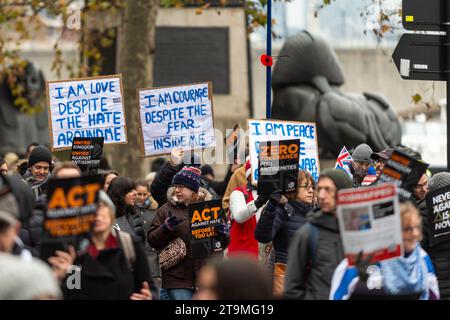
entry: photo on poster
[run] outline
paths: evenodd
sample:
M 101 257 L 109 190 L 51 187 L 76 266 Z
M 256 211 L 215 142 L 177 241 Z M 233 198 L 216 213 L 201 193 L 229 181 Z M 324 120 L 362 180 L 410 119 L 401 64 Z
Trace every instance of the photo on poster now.
M 362 207 L 357 207 L 349 209 L 344 209 L 342 214 L 344 221 L 345 226 L 345 230 L 350 231 L 358 231 L 367 230 L 371 229 L 371 224 L 369 210 L 370 209 L 366 206 Z

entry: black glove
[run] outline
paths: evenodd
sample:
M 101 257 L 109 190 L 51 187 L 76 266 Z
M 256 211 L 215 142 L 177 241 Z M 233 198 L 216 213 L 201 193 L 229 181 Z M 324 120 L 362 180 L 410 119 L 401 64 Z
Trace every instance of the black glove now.
M 278 189 L 272 192 L 269 198 L 269 201 L 273 202 L 277 204 L 280 204 L 281 202 L 282 196 L 283 198 L 282 191 Z
M 172 214 L 170 210 L 168 219 L 167 217 L 163 225 L 163 227 L 170 231 L 174 231 L 177 227 L 180 222 L 182 222 L 182 220 L 177 218 L 176 216 L 172 216 Z
M 363 258 L 363 251 L 360 251 L 356 259 L 356 268 L 357 268 L 360 281 L 366 283 L 369 277 L 367 270 L 368 266 L 372 264 L 370 261 L 371 261 L 373 257 L 373 253 L 365 258 Z
M 255 206 L 258 208 L 262 207 L 267 201 L 268 199 L 269 198 L 265 195 L 258 195 L 257 199 L 254 202 Z
M 221 225 L 216 226 L 216 230 L 219 235 L 225 237 L 229 237 L 230 232 L 230 228 L 228 224 L 224 223 L 220 224 Z

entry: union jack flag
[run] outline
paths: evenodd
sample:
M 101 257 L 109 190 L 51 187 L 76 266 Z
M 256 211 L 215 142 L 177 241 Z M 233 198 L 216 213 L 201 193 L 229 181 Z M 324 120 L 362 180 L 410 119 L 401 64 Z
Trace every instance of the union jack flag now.
M 345 146 L 344 146 L 340 152 L 340 153 L 336 161 L 335 168 L 335 169 L 339 169 L 343 170 L 351 177 L 352 177 L 351 170 L 350 172 L 350 167 L 351 163 L 353 160 L 351 156 L 347 150 Z

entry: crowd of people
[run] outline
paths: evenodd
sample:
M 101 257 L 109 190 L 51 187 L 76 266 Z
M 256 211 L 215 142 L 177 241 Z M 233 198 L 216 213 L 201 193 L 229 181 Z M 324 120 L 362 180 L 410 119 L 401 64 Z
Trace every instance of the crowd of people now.
M 287 193 L 276 190 L 269 195 L 258 194 L 256 182 L 252 179 L 250 162 L 230 165 L 224 179 L 218 182 L 211 166 L 201 165 L 196 157 L 188 157 L 181 148 L 173 148 L 169 160 L 159 159 L 153 163 L 159 165 L 141 181 L 120 175 L 120 168 L 100 170 L 103 188 L 99 193 L 99 203 L 88 244 L 81 249 L 70 245 L 42 261 L 42 235 L 47 202 L 48 182 L 52 179 L 80 177 L 84 174 L 75 163 L 58 161 L 46 146 L 32 143 L 24 159 L 9 163 L 0 158 L 0 299 L 129 299 L 133 300 L 250 299 L 343 300 L 359 294 L 375 297 L 396 296 L 424 299 L 446 299 L 450 297 L 450 256 L 446 253 L 450 245 L 447 241 L 430 248 L 428 240 L 428 213 L 425 198 L 428 192 L 450 184 L 450 173 L 424 174 L 412 190 L 412 198 L 401 203 L 401 219 L 404 256 L 373 264 L 361 258 L 355 266 L 350 267 L 344 255 L 336 213 L 338 189 L 364 188 L 367 175 L 379 177 L 394 148 L 374 152 L 367 144 L 358 145 L 352 152 L 351 175 L 341 169 L 323 169 L 316 182 L 308 171 L 299 170 L 296 191 Z M 225 216 L 215 228 L 214 241 L 219 242 L 224 250 L 200 259 L 192 254 L 190 224 L 188 208 L 189 204 L 221 198 Z M 396 147 L 421 162 L 420 153 L 404 146 Z M 79 279 L 73 276 L 78 271 Z

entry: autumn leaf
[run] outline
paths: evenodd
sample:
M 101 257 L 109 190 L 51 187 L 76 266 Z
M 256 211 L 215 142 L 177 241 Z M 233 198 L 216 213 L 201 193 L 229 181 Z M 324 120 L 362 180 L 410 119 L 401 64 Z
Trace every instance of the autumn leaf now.
M 384 34 L 385 33 L 390 30 L 390 26 L 388 25 L 384 24 L 381 26 L 381 30 L 380 32 Z
M 412 99 L 415 104 L 419 103 L 422 99 L 422 96 L 420 94 L 416 94 L 412 96 Z

